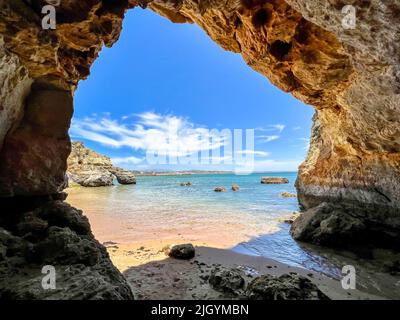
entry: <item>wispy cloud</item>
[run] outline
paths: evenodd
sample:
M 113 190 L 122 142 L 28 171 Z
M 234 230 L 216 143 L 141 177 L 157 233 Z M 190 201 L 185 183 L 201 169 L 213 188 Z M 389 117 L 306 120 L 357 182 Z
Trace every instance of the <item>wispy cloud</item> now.
M 256 128 L 256 131 L 263 132 L 269 132 L 272 134 L 266 135 L 257 135 L 256 137 L 259 143 L 268 143 L 279 139 L 280 137 L 280 132 L 281 134 L 286 127 L 286 126 L 282 124 L 272 124 L 274 125 L 270 125 L 263 127 Z
M 204 127 L 197 126 L 185 118 L 171 115 L 161 115 L 151 112 L 147 112 L 136 115 L 135 124 L 129 124 L 122 120 L 114 120 L 109 117 L 99 117 L 95 116 L 82 119 L 75 119 L 72 124 L 70 133 L 73 138 L 81 138 L 93 141 L 109 147 L 116 148 L 128 147 L 136 151 L 140 150 L 149 151 L 147 150 L 157 151 L 159 155 L 166 155 L 180 157 L 203 151 L 221 148 L 225 142 L 224 137 L 219 134 L 215 134 Z
M 162 115 L 152 112 L 146 112 L 140 114 L 125 116 L 114 120 L 109 114 L 101 114 L 81 119 L 74 119 L 70 133 L 73 138 L 90 140 L 111 148 L 129 148 L 142 154 L 148 151 L 157 151 L 159 155 L 164 155 L 175 157 L 189 157 L 200 152 L 209 152 L 209 159 L 202 159 L 197 168 L 189 164 L 187 166 L 192 168 L 205 169 L 209 166 L 215 169 L 228 170 L 233 166 L 229 164 L 232 157 L 213 152 L 223 147 L 226 141 L 221 132 L 214 132 L 202 126 L 197 125 L 185 118 L 173 115 Z M 254 156 L 259 158 L 254 160 L 254 170 L 262 171 L 296 170 L 301 161 L 281 161 L 270 159 L 262 159 L 269 157 L 270 153 L 266 151 L 245 149 L 239 152 L 246 167 L 248 158 Z M 135 154 L 135 156 L 119 157 L 112 158 L 113 163 L 118 166 L 148 169 L 152 169 L 145 157 Z M 284 125 L 277 124 L 255 129 L 267 134 L 255 136 L 260 142 L 270 142 L 280 138 L 279 134 L 285 129 Z

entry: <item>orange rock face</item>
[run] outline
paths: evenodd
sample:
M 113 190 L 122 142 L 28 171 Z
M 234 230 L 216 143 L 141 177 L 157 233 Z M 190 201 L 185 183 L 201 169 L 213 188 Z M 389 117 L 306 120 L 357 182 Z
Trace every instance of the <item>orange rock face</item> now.
M 0 45 L 4 58 L 12 62 L 13 67 L 7 70 L 8 78 L 0 78 L 3 83 L 8 79 L 6 90 L 0 97 L 0 111 L 7 110 L 7 116 L 0 116 L 0 127 L 8 133 L 0 136 L 1 144 L 0 190 L 7 195 L 57 192 L 64 187 L 63 175 L 70 142 L 64 130 L 55 130 L 51 124 L 54 120 L 38 114 L 42 109 L 33 107 L 29 102 L 21 108 L 21 101 L 9 98 L 26 94 L 33 81 L 32 95 L 37 95 L 37 89 L 73 93 L 79 81 L 87 77 L 91 66 L 103 45 L 110 46 L 118 40 L 125 11 L 136 6 L 148 7 L 176 23 L 196 23 L 217 43 L 225 49 L 241 54 L 250 67 L 267 77 L 276 86 L 316 108 L 309 156 L 301 167 L 297 184 L 299 200 L 306 209 L 324 202 L 340 202 L 358 205 L 361 210 L 375 210 L 377 217 L 388 215 L 398 220 L 400 213 L 400 41 L 400 4 L 394 0 L 380 2 L 352 1 L 356 14 L 356 27 L 348 30 L 343 23 L 345 2 L 338 0 L 201 0 L 92 0 L 88 1 L 64 0 L 57 9 L 58 18 L 56 30 L 41 30 L 41 8 L 46 2 L 39 0 L 25 1 L 5 0 L 0 2 Z M 68 128 L 70 111 L 66 106 L 60 119 L 62 128 Z M 43 110 L 56 109 L 58 104 L 51 100 Z M 41 142 L 45 142 L 48 148 L 45 153 Z M 31 143 L 26 142 L 37 132 Z M 0 62 L 2 69 L 6 66 Z

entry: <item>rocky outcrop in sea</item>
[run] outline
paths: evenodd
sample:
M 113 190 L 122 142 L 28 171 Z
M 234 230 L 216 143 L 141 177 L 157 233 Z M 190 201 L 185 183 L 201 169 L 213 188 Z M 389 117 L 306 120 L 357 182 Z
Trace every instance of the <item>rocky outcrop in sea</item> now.
M 261 184 L 288 184 L 289 182 L 290 181 L 286 178 L 280 177 L 262 177 L 261 180 Z
M 214 187 L 214 192 L 222 193 L 227 192 L 226 188 L 224 187 L 216 187 L 215 189 Z
M 68 170 L 67 174 L 69 179 L 69 186 L 78 185 L 85 187 L 93 187 L 110 186 L 112 185 L 115 177 L 119 183 L 125 185 L 136 184 L 136 177 L 132 171 L 121 169 L 123 168 L 114 167 L 110 158 L 106 156 L 98 154 L 98 153 L 84 146 L 83 142 L 77 141 L 72 142 L 72 150 L 68 160 Z

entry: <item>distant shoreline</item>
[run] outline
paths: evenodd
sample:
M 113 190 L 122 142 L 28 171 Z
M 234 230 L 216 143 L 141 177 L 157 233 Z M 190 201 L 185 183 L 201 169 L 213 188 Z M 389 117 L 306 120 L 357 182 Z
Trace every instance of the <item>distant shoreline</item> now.
M 137 176 L 188 176 L 206 174 L 233 174 L 233 172 L 229 171 L 176 171 L 158 172 L 156 171 L 152 172 L 148 172 L 144 171 L 144 172 L 133 171 L 133 173 Z
M 180 171 L 158 172 L 145 172 L 133 171 L 136 177 L 137 176 L 184 176 L 203 175 L 209 175 L 213 174 L 218 175 L 231 174 L 235 174 L 235 172 L 231 171 L 200 171 L 194 170 L 192 171 Z M 283 171 L 281 172 L 254 172 L 251 174 L 269 174 L 288 173 L 297 173 L 297 171 Z

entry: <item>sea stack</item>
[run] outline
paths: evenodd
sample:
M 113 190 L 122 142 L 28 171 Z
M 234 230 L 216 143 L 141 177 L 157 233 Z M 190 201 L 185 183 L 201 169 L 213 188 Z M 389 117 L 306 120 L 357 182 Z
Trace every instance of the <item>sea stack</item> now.
M 213 190 L 216 192 L 226 192 L 227 191 L 225 187 L 217 187 Z
M 233 184 L 232 187 L 232 191 L 236 192 L 240 191 L 240 186 L 236 184 Z
M 296 194 L 288 192 L 282 192 L 281 195 L 281 197 L 286 198 L 296 198 L 297 196 Z

